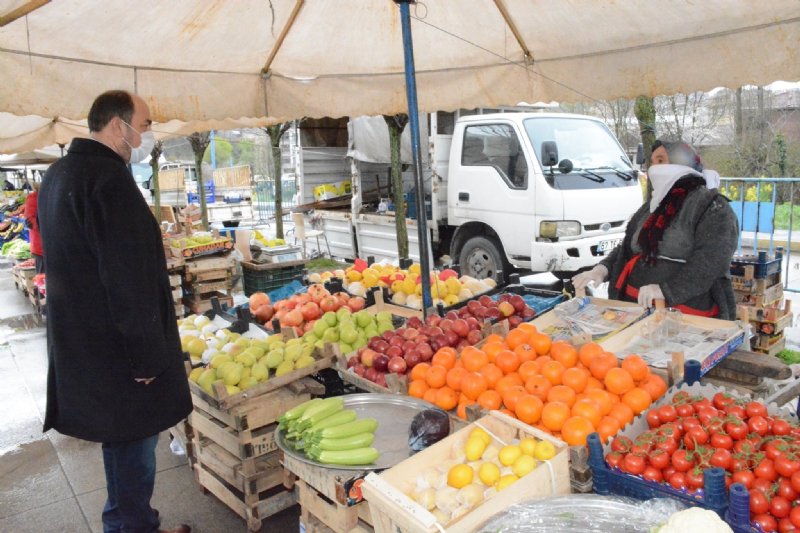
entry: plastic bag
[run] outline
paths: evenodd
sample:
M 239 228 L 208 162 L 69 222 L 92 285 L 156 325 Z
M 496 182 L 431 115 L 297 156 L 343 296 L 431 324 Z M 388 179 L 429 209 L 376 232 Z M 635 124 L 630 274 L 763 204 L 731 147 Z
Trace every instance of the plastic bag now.
M 415 415 L 409 427 L 409 447 L 415 452 L 420 451 L 443 439 L 449 435 L 450 431 L 450 421 L 448 415 L 443 411 L 436 409 L 428 409 Z
M 683 510 L 686 506 L 679 501 L 666 498 L 660 498 L 643 501 L 620 497 L 588 494 L 577 494 L 533 500 L 515 505 L 491 518 L 477 530 L 481 532 L 504 533 L 551 533 L 568 532 L 597 533 L 648 533 L 653 528 L 664 524 L 673 513 Z

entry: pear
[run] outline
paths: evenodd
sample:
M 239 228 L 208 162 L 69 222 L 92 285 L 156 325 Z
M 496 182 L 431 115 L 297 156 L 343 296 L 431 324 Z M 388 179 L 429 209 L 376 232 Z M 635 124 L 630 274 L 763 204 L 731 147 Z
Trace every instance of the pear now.
M 283 350 L 272 350 L 263 358 L 263 362 L 267 368 L 277 368 L 284 360 L 284 355 Z
M 226 389 L 229 395 L 235 395 L 241 392 L 241 390 L 239 387 L 230 385 L 226 385 Z
M 259 382 L 264 381 L 268 379 L 268 369 L 264 364 L 258 363 L 251 367 L 251 377 L 255 378 Z
M 284 352 L 284 361 L 296 361 L 298 357 L 300 357 L 301 353 L 303 349 L 303 345 L 295 345 L 291 346 L 288 346 Z
M 266 353 L 266 349 L 264 347 L 251 345 L 242 353 L 251 355 L 254 359 L 258 360 Z
M 322 340 L 326 343 L 334 343 L 338 341 L 340 336 L 339 329 L 331 328 L 327 330 L 323 336 Z
M 219 368 L 223 363 L 227 362 L 231 362 L 233 359 L 228 354 L 224 353 L 218 353 L 210 358 L 210 368 Z
M 243 366 L 235 363 L 237 366 L 232 368 L 226 372 L 223 378 L 225 385 L 236 385 L 240 382 L 242 374 Z
M 294 370 L 294 363 L 291 361 L 285 361 L 279 365 L 276 370 L 275 376 L 278 377 L 289 373 Z
M 303 340 L 306 345 L 313 345 L 320 337 L 316 335 L 313 331 L 310 331 L 303 336 Z
M 244 366 L 242 370 L 240 379 L 240 383 L 251 376 L 251 367 Z
M 197 337 L 192 337 L 187 343 L 187 350 L 192 358 L 199 358 L 207 348 L 206 342 Z
M 337 325 L 338 321 L 338 318 L 335 312 L 329 311 L 324 314 L 320 320 L 324 320 L 329 327 L 333 327 Z
M 206 369 L 201 367 L 197 367 L 199 368 L 195 368 L 190 372 L 189 376 L 189 380 L 193 382 L 197 383 L 200 376 Z
M 357 331 L 353 327 L 345 325 L 340 328 L 339 338 L 341 342 L 351 345 L 357 340 L 358 336 Z
M 243 380 L 239 383 L 239 387 L 243 392 L 257 385 L 258 381 L 254 377 L 250 376 L 242 379 Z
M 391 323 L 392 319 L 392 316 L 390 312 L 387 311 L 377 312 L 376 318 L 378 322 L 387 322 Z
M 313 365 L 315 362 L 315 358 L 307 356 L 301 356 L 295 363 L 295 367 L 298 369 L 304 368 Z
M 331 327 L 326 319 L 323 316 L 323 319 L 317 320 L 312 328 L 313 333 L 316 337 L 321 338 L 329 327 Z
M 197 382 L 201 387 L 205 388 L 205 385 L 209 385 L 217 379 L 216 372 L 212 367 L 207 369 L 202 369 L 202 371 L 197 378 Z
M 344 318 L 348 318 L 350 317 L 352 313 L 348 307 L 341 307 L 336 312 L 337 318 L 340 323 Z
M 356 322 L 359 328 L 366 329 L 369 325 L 374 323 L 375 321 L 372 315 L 368 312 L 363 310 L 357 312 L 354 316 Z
M 246 367 L 250 367 L 255 363 L 257 359 L 248 353 L 241 353 L 235 357 L 235 361 L 241 364 Z
M 378 324 L 378 334 L 382 334 L 387 331 L 392 331 L 395 329 L 391 322 L 385 322 L 379 321 Z
M 339 344 L 339 349 L 342 355 L 347 355 L 355 351 L 355 349 L 353 345 L 347 343 L 341 342 Z

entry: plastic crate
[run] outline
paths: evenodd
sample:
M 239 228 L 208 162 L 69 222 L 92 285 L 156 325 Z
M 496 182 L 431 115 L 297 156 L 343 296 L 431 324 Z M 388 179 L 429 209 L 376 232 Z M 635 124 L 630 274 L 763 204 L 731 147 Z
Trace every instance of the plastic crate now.
M 724 516 L 725 520 L 735 533 L 763 533 L 760 527 L 751 524 L 750 519 L 750 497 L 749 492 L 743 484 L 736 483 L 731 485 L 730 490 L 730 504 Z
M 736 276 L 745 276 L 747 266 L 753 266 L 753 277 L 756 279 L 761 279 L 781 271 L 782 253 L 778 250 L 771 260 L 767 252 L 760 251 L 757 256 L 751 255 L 744 255 L 734 256 L 731 262 L 730 270 L 730 274 Z
M 256 265 L 242 261 L 243 280 L 244 292 L 247 297 L 256 292 L 270 292 L 285 286 L 293 281 L 302 279 L 304 275 L 305 265 L 304 263 L 289 266 L 284 266 L 280 264 Z

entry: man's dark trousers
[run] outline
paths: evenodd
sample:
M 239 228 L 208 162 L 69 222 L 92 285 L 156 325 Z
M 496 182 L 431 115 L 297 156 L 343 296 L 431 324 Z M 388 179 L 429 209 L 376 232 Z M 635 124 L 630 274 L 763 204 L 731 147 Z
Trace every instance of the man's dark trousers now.
M 104 533 L 152 533 L 157 531 L 160 523 L 157 512 L 149 505 L 154 487 L 156 469 L 155 450 L 158 439 L 158 435 L 139 440 L 126 442 L 103 443 L 102 447 L 107 485 L 108 498 L 102 514 Z

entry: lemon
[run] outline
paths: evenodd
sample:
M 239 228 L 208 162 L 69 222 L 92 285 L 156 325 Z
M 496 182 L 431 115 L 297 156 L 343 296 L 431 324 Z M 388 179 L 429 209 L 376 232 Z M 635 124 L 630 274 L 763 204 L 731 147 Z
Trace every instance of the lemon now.
M 474 470 L 466 464 L 461 464 L 453 466 L 448 472 L 447 481 L 448 485 L 454 488 L 459 489 L 473 482 L 474 474 Z
M 500 478 L 500 468 L 495 464 L 491 462 L 485 462 L 479 467 L 478 476 L 481 482 L 490 487 L 494 485 Z
M 414 294 L 417 286 L 414 279 L 410 276 L 405 278 L 402 282 L 402 291 L 408 294 Z
M 498 457 L 502 465 L 507 466 L 511 466 L 522 454 L 520 447 L 516 445 L 509 445 L 502 448 L 499 453 Z
M 529 438 L 523 438 L 518 444 L 523 454 L 533 457 L 535 452 L 537 441 L 533 438 L 527 437 Z
M 408 272 L 414 274 L 420 274 L 421 270 L 421 267 L 419 263 L 414 263 L 408 268 Z
M 533 455 L 536 459 L 541 460 L 549 460 L 553 458 L 556 454 L 556 450 L 554 444 L 548 441 L 541 441 L 536 444 L 535 451 Z
M 488 433 L 483 429 L 479 427 L 477 427 L 471 431 L 468 438 L 472 438 L 478 436 L 484 441 L 487 446 L 491 443 L 492 440 Z
M 521 478 L 533 470 L 536 466 L 536 460 L 532 457 L 528 455 L 523 454 L 513 463 L 512 470 L 515 475 Z
M 465 448 L 465 453 L 468 461 L 475 461 L 481 458 L 487 446 L 487 444 L 483 438 L 477 435 L 469 438 L 467 441 Z
M 512 474 L 508 474 L 501 477 L 497 483 L 496 486 L 497 491 L 500 491 L 517 481 L 519 479 L 516 475 Z

